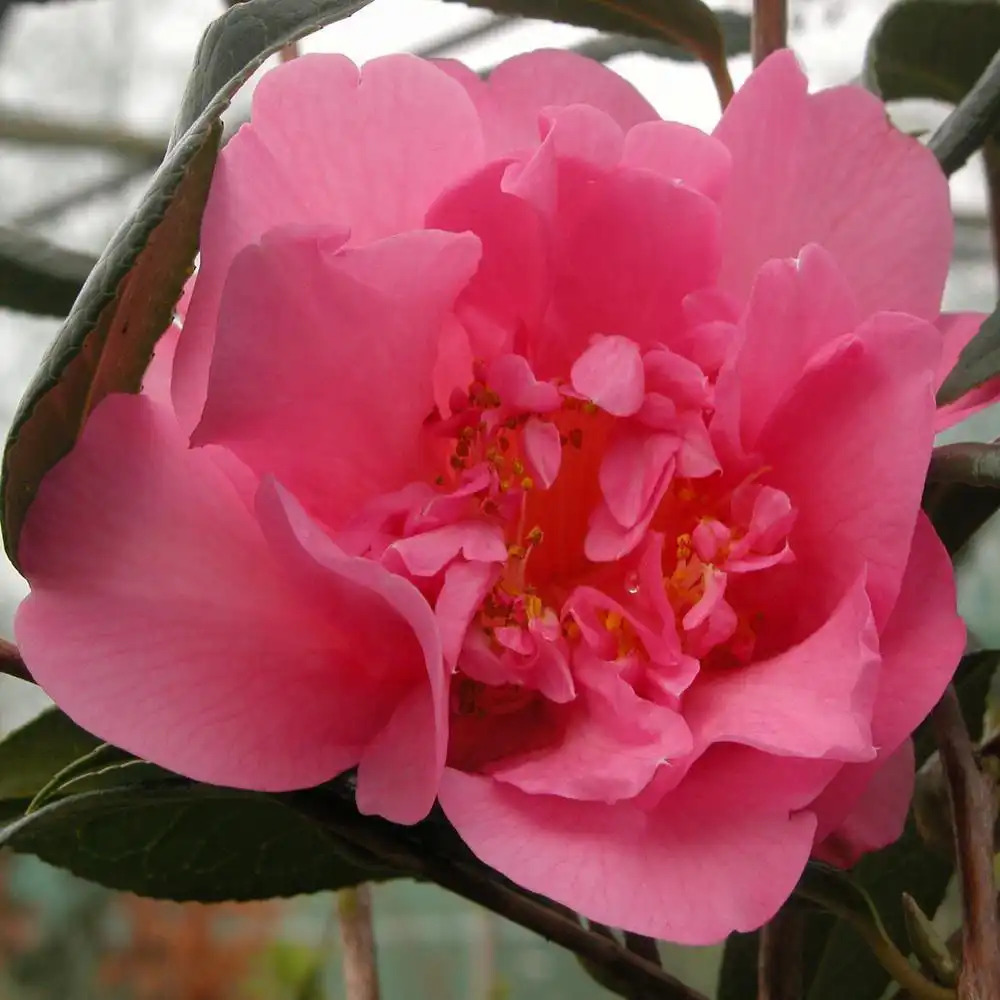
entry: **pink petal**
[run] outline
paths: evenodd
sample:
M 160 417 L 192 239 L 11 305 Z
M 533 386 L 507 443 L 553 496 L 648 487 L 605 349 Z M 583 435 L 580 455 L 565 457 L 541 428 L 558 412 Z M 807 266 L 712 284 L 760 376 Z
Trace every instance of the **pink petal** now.
M 459 298 L 457 310 L 469 330 L 478 357 L 489 359 L 500 350 L 509 350 L 516 332 L 522 325 L 531 328 L 540 323 L 549 292 L 550 276 L 544 230 L 539 214 L 532 204 L 501 189 L 501 181 L 510 161 L 501 160 L 493 162 L 446 190 L 430 208 L 425 219 L 425 226 L 455 232 L 471 231 L 481 239 L 483 252 L 479 268 Z M 505 342 L 490 344 L 496 330 L 501 332 Z
M 559 430 L 553 423 L 532 417 L 525 424 L 523 432 L 523 445 L 528 468 L 537 485 L 544 489 L 549 488 L 556 480 L 561 463 L 562 453 L 562 444 Z
M 591 513 L 584 545 L 586 558 L 593 562 L 609 562 L 617 560 L 631 552 L 644 538 L 657 508 L 669 489 L 674 477 L 676 462 L 668 461 L 661 469 L 657 478 L 652 481 L 646 504 L 638 520 L 630 526 L 623 526 L 612 512 L 605 498 Z M 617 484 L 610 493 L 622 504 L 621 511 L 631 510 L 632 496 L 630 492 L 617 493 Z M 651 435 L 650 437 L 668 438 L 668 435 Z M 655 470 L 660 467 L 654 462 L 650 467 Z M 648 486 L 643 482 L 644 496 Z
M 880 639 L 883 662 L 873 720 L 873 735 L 882 748 L 896 748 L 930 712 L 954 674 L 966 644 L 966 626 L 957 613 L 954 571 L 947 553 L 926 516 L 922 512 L 918 518 L 899 596 Z
M 595 193 L 591 188 L 593 178 L 607 172 L 619 163 L 624 141 L 622 130 L 611 118 L 598 109 L 587 105 L 575 105 L 562 109 L 552 110 L 541 118 L 543 142 L 527 161 L 512 163 L 505 172 L 503 183 L 504 190 L 530 203 L 549 221 L 559 213 L 568 214 L 574 220 L 583 214 Z M 562 248 L 557 244 L 556 255 Z
M 561 718 L 564 727 L 561 740 L 551 749 L 536 751 L 518 759 L 504 761 L 490 769 L 493 778 L 533 795 L 552 795 L 588 801 L 614 802 L 635 797 L 649 782 L 663 762 L 688 756 L 693 746 L 690 733 L 682 717 L 673 710 L 639 698 L 611 664 L 601 662 L 587 672 L 587 685 Z
M 389 547 L 389 551 L 399 557 L 407 572 L 415 576 L 434 576 L 459 555 L 470 561 L 485 562 L 504 562 L 508 555 L 502 528 L 498 525 L 471 521 L 451 524 L 399 540 Z
M 471 622 L 483 601 L 499 577 L 501 568 L 495 564 L 459 561 L 454 563 L 446 570 L 443 584 L 437 598 L 435 609 L 445 662 L 451 670 L 456 666 Z
M 879 750 L 879 763 L 890 757 L 929 713 L 953 675 L 966 644 L 966 627 L 957 613 L 954 574 L 949 557 L 925 515 L 919 515 L 899 597 L 881 637 L 882 663 L 872 721 L 872 737 Z M 819 838 L 826 838 L 853 809 L 878 764 L 867 765 L 846 767 L 814 805 L 820 820 Z
M 171 376 L 174 358 L 181 330 L 175 321 L 158 340 L 151 359 L 142 380 L 142 390 L 143 394 L 172 409 L 171 388 Z
M 733 98 L 714 134 L 732 153 L 732 174 L 722 204 L 723 262 L 720 287 L 745 300 L 757 271 L 769 258 L 794 257 L 808 243 L 820 243 L 834 256 L 855 294 L 863 316 L 879 310 L 897 310 L 932 320 L 938 313 L 953 240 L 947 181 L 930 151 L 890 125 L 881 100 L 857 87 L 841 87 L 808 96 L 806 80 L 790 51 L 782 50 L 768 58 Z
M 509 59 L 493 69 L 485 86 L 476 75 L 454 63 L 443 67 L 467 88 L 480 113 L 487 142 L 487 153 L 491 158 L 532 149 L 538 145 L 538 119 L 543 108 L 558 108 L 573 105 L 589 105 L 601 110 L 626 130 L 640 122 L 658 119 L 656 112 L 631 84 L 599 63 L 566 50 L 539 50 Z
M 536 347 L 550 365 L 557 369 L 556 355 L 562 349 L 568 365 L 581 352 L 594 333 L 615 334 L 633 339 L 641 349 L 669 340 L 684 327 L 683 301 L 689 293 L 712 284 L 717 273 L 719 249 L 715 204 L 702 195 L 643 170 L 622 168 L 609 175 L 593 180 L 588 187 L 589 207 L 574 217 L 558 217 L 555 224 L 562 234 L 553 304 L 555 324 Z
M 834 259 L 821 247 L 811 245 L 804 248 L 796 260 L 772 260 L 765 264 L 755 278 L 747 308 L 741 323 L 744 339 L 735 362 L 739 377 L 742 440 L 751 446 L 772 411 L 795 386 L 807 361 L 826 344 L 854 330 L 861 320 L 852 294 Z
M 616 336 L 598 336 L 574 363 L 571 370 L 572 387 L 581 395 L 614 416 L 628 416 L 637 412 L 642 404 L 645 392 L 643 362 L 637 345 L 626 337 Z
M 488 367 L 487 382 L 500 398 L 501 409 L 504 414 L 546 413 L 558 410 L 563 399 L 558 388 L 550 382 L 544 382 L 536 379 L 527 360 L 520 354 L 503 354 L 495 359 Z
M 866 853 L 883 848 L 897 840 L 903 832 L 913 792 L 915 767 L 913 742 L 907 739 L 894 753 L 875 762 L 846 769 L 855 780 L 860 779 L 859 792 L 851 812 L 834 832 L 817 845 L 814 855 L 822 860 L 844 867 L 851 867 Z
M 740 748 L 726 747 L 699 761 L 675 790 L 664 796 L 659 806 L 647 813 L 631 803 L 576 802 L 554 796 L 530 795 L 496 781 L 446 769 L 439 796 L 443 809 L 465 842 L 479 858 L 530 891 L 541 893 L 595 920 L 684 945 L 716 943 L 734 930 L 748 931 L 765 922 L 790 895 L 808 858 L 816 822 L 809 812 L 798 812 L 828 775 L 827 764 L 783 760 Z
M 770 659 L 699 679 L 685 695 L 685 715 L 700 747 L 720 741 L 742 743 L 774 754 L 861 761 L 873 759 L 871 718 L 878 680 L 879 657 L 878 640 L 862 577 L 848 592 L 830 619 L 805 641 Z
M 679 123 L 657 121 L 639 124 L 627 132 L 622 159 L 623 164 L 650 170 L 666 178 L 678 180 L 715 201 L 720 200 L 728 180 L 731 167 L 731 155 L 724 144 L 697 129 Z
M 630 528 L 655 509 L 654 499 L 664 479 L 665 470 L 672 466 L 677 447 L 677 439 L 673 435 L 623 427 L 612 439 L 602 460 L 599 472 L 599 479 L 603 497 L 609 511 L 622 528 Z
M 254 93 L 252 120 L 225 146 L 216 168 L 202 225 L 200 267 L 176 365 L 174 390 L 176 406 L 187 431 L 196 424 L 204 401 L 221 292 L 233 259 L 242 248 L 257 243 L 268 229 L 291 224 L 343 226 L 358 244 L 420 227 L 428 207 L 442 190 L 483 163 L 483 139 L 477 113 L 464 90 L 432 64 L 401 54 L 370 61 L 361 72 L 343 55 L 314 54 L 281 65 L 264 76 Z
M 235 260 L 223 299 L 206 409 L 192 440 L 225 444 L 259 474 L 273 474 L 325 523 L 338 526 L 369 497 L 398 489 L 422 473 L 420 439 L 422 424 L 434 406 L 433 375 L 438 335 L 445 313 L 474 268 L 478 252 L 475 236 L 423 231 L 388 238 L 357 250 L 326 253 L 319 236 L 274 233 L 259 247 L 248 248 Z
M 867 567 L 867 585 L 877 625 L 882 629 L 895 603 L 909 553 L 933 437 L 933 385 L 940 349 L 939 333 L 927 323 L 896 313 L 872 316 L 855 334 L 840 340 L 812 361 L 793 391 L 773 413 L 754 446 L 768 466 L 767 483 L 787 493 L 798 510 L 789 541 L 801 569 L 800 606 L 818 611 L 836 595 L 838 599 Z
M 266 480 L 258 493 L 257 508 L 261 525 L 271 545 L 292 574 L 321 594 L 342 619 L 351 623 L 352 635 L 339 637 L 351 643 L 349 649 L 335 648 L 357 679 L 366 681 L 368 698 L 379 698 L 384 674 L 393 670 L 391 658 L 407 652 L 409 660 L 423 661 L 419 676 L 397 695 L 392 713 L 364 750 L 358 765 L 357 802 L 362 812 L 377 813 L 394 822 L 412 824 L 425 817 L 433 803 L 445 756 L 447 733 L 447 683 L 436 619 L 422 594 L 413 585 L 370 560 L 345 555 L 306 513 L 292 495 L 272 480 Z M 405 647 L 419 644 L 419 655 Z
M 986 314 L 969 312 L 965 313 L 945 313 L 939 317 L 936 324 L 944 335 L 944 348 L 938 374 L 938 388 L 954 367 L 962 350 L 977 332 L 986 318 Z M 936 427 L 938 433 L 960 422 L 980 410 L 997 402 L 1000 397 L 1000 377 L 996 377 L 970 391 L 956 401 L 938 409 Z
M 144 397 L 112 395 L 95 408 L 75 449 L 45 477 L 20 541 L 22 564 L 33 591 L 17 612 L 17 641 L 38 682 L 74 720 L 107 741 L 194 779 L 264 791 L 314 786 L 357 763 L 399 703 L 416 684 L 428 687 L 428 666 L 421 644 L 432 616 L 416 605 L 404 615 L 379 592 L 379 582 L 357 580 L 344 566 L 316 572 L 314 579 L 289 576 L 286 549 L 270 547 L 243 498 L 211 449 L 189 449 L 169 409 Z

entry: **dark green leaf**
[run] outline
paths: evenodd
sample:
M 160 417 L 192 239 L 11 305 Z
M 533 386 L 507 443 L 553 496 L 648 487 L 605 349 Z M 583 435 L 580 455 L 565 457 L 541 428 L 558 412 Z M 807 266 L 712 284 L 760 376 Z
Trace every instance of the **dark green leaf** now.
M 756 996 L 758 978 L 757 974 L 759 943 L 759 932 L 754 932 L 745 934 L 735 933 L 730 935 L 725 944 L 717 992 L 717 1000 L 745 1000 Z
M 268 795 L 195 784 L 168 784 L 94 791 L 62 798 L 0 830 L 0 843 L 109 887 L 163 899 L 211 901 L 262 899 L 337 888 L 396 875 L 386 869 L 361 867 L 324 828 Z
M 986 488 L 959 483 L 929 483 L 925 491 L 923 505 L 947 551 L 953 555 L 961 551 L 973 536 L 1000 507 L 1000 489 Z
M 60 710 L 53 708 L 44 712 L 0 741 L 0 800 L 17 799 L 30 800 L 59 772 L 100 745 L 101 741 L 77 726 Z
M 950 986 L 956 986 L 958 975 L 955 959 L 928 917 L 908 893 L 904 893 L 902 899 L 905 923 L 912 952 L 918 959 L 922 968 L 929 972 L 937 982 Z
M 863 71 L 865 84 L 887 100 L 922 97 L 958 103 L 977 81 L 1000 46 L 1000 5 L 994 0 L 903 0 L 887 9 L 868 42 Z
M 907 892 L 925 913 L 933 915 L 939 906 L 952 873 L 951 864 L 927 850 L 918 834 L 911 816 L 900 840 L 887 848 L 867 856 L 852 870 L 852 879 L 866 894 L 876 911 L 889 938 L 899 945 L 908 940 L 902 897 Z M 840 1000 L 846 996 L 856 1000 L 878 1000 L 889 981 L 888 974 L 853 928 L 839 921 L 826 938 L 807 1000 Z M 1000 652 L 986 651 L 964 656 L 955 676 L 955 682 L 966 723 L 974 740 L 982 735 L 986 696 L 1000 657 Z M 914 741 L 918 766 L 924 762 L 934 749 L 928 725 L 926 721 L 916 732 Z
M 829 912 L 839 915 L 852 915 L 874 925 L 880 932 L 884 932 L 881 918 L 872 899 L 861 883 L 844 870 L 819 862 L 809 862 L 796 889 L 796 894 L 802 898 L 820 906 Z
M 5 549 L 16 566 L 18 540 L 24 517 L 43 476 L 74 444 L 90 411 L 110 392 L 136 392 L 157 340 L 164 330 L 196 254 L 199 227 L 217 153 L 221 126 L 219 118 L 238 86 L 275 50 L 310 31 L 354 13 L 370 0 L 247 0 L 226 12 L 204 33 L 167 155 L 135 213 L 121 226 L 87 280 L 60 333 L 20 403 L 4 453 L 0 493 Z
M 898 945 L 907 940 L 905 922 L 901 902 L 902 894 L 907 891 L 925 912 L 933 913 L 939 905 L 951 875 L 951 867 L 925 850 L 910 820 L 901 839 L 886 849 L 866 856 L 852 871 L 853 881 L 862 888 L 877 909 L 886 934 Z M 889 975 L 854 928 L 847 923 L 838 921 L 829 935 L 808 994 L 808 1000 L 879 1000 L 890 980 Z
M 96 262 L 95 258 L 60 247 L 32 235 L 5 227 L 0 227 L 0 307 L 41 315 L 64 316 L 69 312 L 88 275 Z
M 964 347 L 954 367 L 942 384 L 937 395 L 938 405 L 944 405 L 954 402 L 970 391 L 1000 374 L 1000 309 L 989 315 L 982 324 L 979 330 Z
M 641 38 L 634 35 L 602 34 L 572 46 L 572 51 L 604 63 L 617 56 L 639 52 L 683 62 L 696 60 L 697 56 L 688 49 L 676 44 L 652 38 Z M 732 57 L 750 52 L 750 19 L 748 15 L 736 11 L 720 10 L 715 13 L 723 36 L 726 55 Z
M 596 29 L 601 31 L 669 42 L 689 51 L 707 65 L 723 104 L 731 97 L 733 90 L 726 63 L 725 39 L 718 20 L 712 10 L 699 0 L 556 0 L 461 0 L 468 5 L 486 8 L 498 14 L 536 18 Z

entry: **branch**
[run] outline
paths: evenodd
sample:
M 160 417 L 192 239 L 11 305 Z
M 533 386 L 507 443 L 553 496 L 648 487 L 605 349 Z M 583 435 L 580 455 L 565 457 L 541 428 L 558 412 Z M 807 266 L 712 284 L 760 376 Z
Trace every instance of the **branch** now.
M 426 44 L 414 53 L 421 58 L 435 58 L 463 45 L 489 36 L 514 26 L 520 19 L 515 17 L 497 15 L 478 20 L 473 24 L 438 38 Z
M 752 60 L 755 67 L 775 51 L 787 47 L 787 0 L 753 0 L 752 27 Z
M 0 140 L 24 144 L 101 150 L 138 160 L 151 167 L 159 165 L 164 155 L 167 143 L 165 138 L 137 135 L 112 126 L 78 123 L 70 120 L 44 119 L 3 108 L 0 112 Z
M 44 240 L 20 231 L 0 226 L 0 306 L 39 315 L 66 316 L 96 261 L 94 258 L 50 243 Z
M 758 1000 L 798 1000 L 802 997 L 804 984 L 802 960 L 805 941 L 805 917 L 801 908 L 793 903 L 789 903 L 768 923 L 761 929 L 758 963 Z
M 294 793 L 282 799 L 381 864 L 433 882 L 514 922 L 573 952 L 586 964 L 600 970 L 602 982 L 631 1000 L 708 1000 L 702 995 L 652 963 L 630 952 L 622 944 L 582 926 L 579 921 L 562 907 L 525 892 L 470 856 L 456 855 L 466 848 L 456 843 L 443 850 L 418 829 L 401 827 L 358 814 L 350 804 L 305 793 Z
M 343 953 L 343 974 L 346 1000 L 378 1000 L 380 995 L 372 917 L 371 887 L 363 884 L 356 887 L 343 889 L 338 892 L 338 905 Z
M 108 175 L 100 177 L 88 183 L 40 202 L 20 213 L 10 220 L 14 226 L 30 229 L 48 221 L 71 209 L 80 207 L 95 198 L 112 194 L 131 181 L 151 169 L 147 164 L 140 162 L 132 162 L 123 168 Z
M 16 646 L 5 639 L 0 639 L 0 673 L 16 678 L 29 683 L 36 683 L 30 672 L 21 658 Z
M 1000 121 L 1000 51 L 993 58 L 975 85 L 935 131 L 928 142 L 928 146 L 937 158 L 945 174 L 949 176 L 965 164 L 971 155 L 981 147 Z
M 948 785 L 954 823 L 956 850 L 962 893 L 963 919 L 962 945 L 963 959 L 958 986 L 958 1000 L 983 1000 L 1000 996 L 1000 925 L 997 914 L 993 867 L 993 835 L 996 813 L 992 782 L 979 770 L 954 686 L 950 684 L 932 714 L 931 721 Z
M 1000 488 L 1000 443 L 962 442 L 937 447 L 933 450 L 926 481 L 934 483 L 958 483 L 979 488 Z

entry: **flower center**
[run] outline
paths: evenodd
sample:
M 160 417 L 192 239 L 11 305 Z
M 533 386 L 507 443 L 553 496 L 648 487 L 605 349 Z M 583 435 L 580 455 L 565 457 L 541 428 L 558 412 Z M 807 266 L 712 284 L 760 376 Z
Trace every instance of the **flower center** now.
M 708 440 L 705 413 L 667 430 L 610 414 L 562 384 L 536 382 L 525 364 L 499 388 L 484 376 L 452 399 L 452 415 L 436 424 L 446 467 L 435 483 L 447 496 L 465 497 L 477 520 L 502 537 L 506 552 L 473 614 L 452 685 L 452 761 L 467 769 L 537 748 L 559 732 L 562 708 L 576 697 L 578 663 L 604 662 L 625 673 L 639 696 L 676 706 L 700 670 L 732 669 L 751 660 L 763 618 L 742 579 L 792 559 L 787 539 L 795 515 L 786 494 L 766 484 L 766 468 L 732 481 L 716 463 L 694 463 L 684 451 Z

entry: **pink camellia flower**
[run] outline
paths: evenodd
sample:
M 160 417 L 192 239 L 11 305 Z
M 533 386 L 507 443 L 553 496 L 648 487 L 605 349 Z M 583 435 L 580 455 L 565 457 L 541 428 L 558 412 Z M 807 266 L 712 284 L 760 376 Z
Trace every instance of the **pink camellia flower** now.
M 568 53 L 546 51 L 509 60 L 485 82 L 460 65 L 389 56 L 359 70 L 341 56 L 307 56 L 272 71 L 256 89 L 252 119 L 223 150 L 204 219 L 200 268 L 182 326 L 163 339 L 142 396 L 111 396 L 94 411 L 75 450 L 48 475 L 31 510 L 19 549 L 32 589 L 17 618 L 17 637 L 32 672 L 70 716 L 103 738 L 197 780 L 271 791 L 313 785 L 357 765 L 358 807 L 406 824 L 423 818 L 436 798 L 472 851 L 516 882 L 610 925 L 699 944 L 761 925 L 789 895 L 811 854 L 844 863 L 899 836 L 913 783 L 910 733 L 938 698 L 964 649 L 948 558 L 918 506 L 936 427 L 970 408 L 935 415 L 934 389 L 980 317 L 938 317 L 952 239 L 946 182 L 928 151 L 890 126 L 878 100 L 853 87 L 811 95 L 792 55 L 773 55 L 736 96 L 713 135 L 664 120 L 611 70 Z

